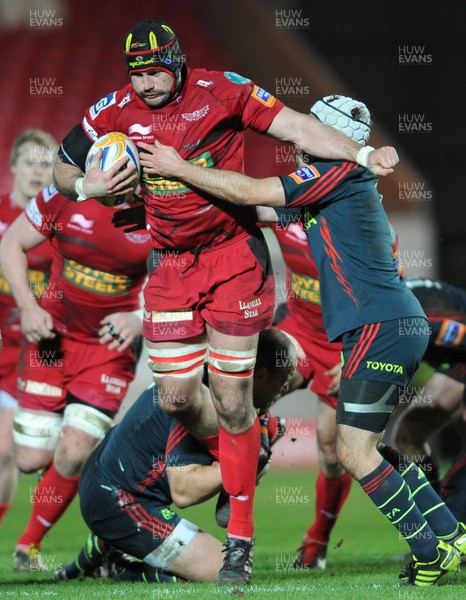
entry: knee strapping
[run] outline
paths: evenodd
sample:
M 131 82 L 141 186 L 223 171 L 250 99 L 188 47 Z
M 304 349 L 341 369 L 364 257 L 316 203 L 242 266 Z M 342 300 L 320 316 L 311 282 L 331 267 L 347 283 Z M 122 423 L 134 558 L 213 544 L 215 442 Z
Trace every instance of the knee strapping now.
M 209 372 L 213 374 L 232 377 L 238 377 L 243 378 L 252 376 L 254 367 L 256 360 L 256 349 L 243 350 L 226 350 L 211 348 L 209 358 Z
M 95 438 L 99 439 L 103 439 L 106 433 L 112 425 L 114 420 L 97 409 L 87 405 L 76 403 L 71 403 L 65 408 L 63 422 L 63 426 L 69 426 L 81 430 Z
M 180 378 L 187 378 L 196 375 L 202 371 L 207 354 L 207 344 L 191 344 L 191 345 L 174 349 L 160 348 L 149 348 L 148 353 L 149 357 L 148 362 L 149 367 L 152 369 L 154 378 L 170 376 Z
M 63 419 L 61 415 L 42 415 L 19 408 L 15 414 L 13 430 L 13 434 L 14 442 L 18 445 L 30 447 L 45 450 L 53 451 L 57 444 L 61 429 Z

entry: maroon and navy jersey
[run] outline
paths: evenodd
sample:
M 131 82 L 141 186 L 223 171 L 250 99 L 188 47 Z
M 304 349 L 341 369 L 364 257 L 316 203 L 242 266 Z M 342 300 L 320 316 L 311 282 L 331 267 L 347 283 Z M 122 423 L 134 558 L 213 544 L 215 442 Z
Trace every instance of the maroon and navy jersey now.
M 52 260 L 52 249 L 49 242 L 45 241 L 44 243 L 31 250 L 27 253 L 28 269 L 28 276 L 32 293 L 38 297 L 43 293 L 48 279 Z M 16 338 L 21 338 L 20 312 L 17 307 L 9 286 L 0 269 L 0 328 L 4 337 Z M 10 194 L 0 195 L 0 241 L 7 229 L 22 212 L 22 208 L 18 207 L 14 202 Z
M 53 256 L 50 278 L 46 291 L 40 300 L 40 305 L 53 315 L 55 329 L 70 339 L 81 341 L 95 341 L 102 326 L 99 321 L 112 312 L 127 312 L 139 309 L 139 296 L 146 277 L 146 259 L 150 249 L 150 236 L 146 233 L 126 233 L 113 227 L 111 220 L 115 210 L 102 205 L 93 199 L 79 204 L 72 203 L 58 193 L 54 186 L 49 186 L 28 204 L 25 213 L 32 225 L 42 234 L 51 240 Z
M 163 144 L 174 146 L 183 158 L 208 168 L 213 167 L 243 172 L 244 148 L 243 129 L 250 128 L 261 133 L 265 133 L 284 104 L 249 80 L 234 73 L 192 69 L 187 69 L 186 79 L 179 95 L 165 106 L 152 110 L 135 92 L 131 84 L 105 97 L 87 110 L 81 126 L 92 144 L 99 136 L 114 130 L 127 134 L 134 142 L 143 141 L 151 145 L 156 139 Z M 248 231 L 255 231 L 255 210 L 215 200 L 206 193 L 187 187 L 183 182 L 142 173 L 142 192 L 146 208 L 146 217 L 154 246 L 159 249 L 189 250 L 209 247 Z M 62 142 L 61 154 L 65 160 L 83 169 L 82 159 L 77 159 L 78 152 L 73 150 L 74 136 Z
M 166 467 L 179 467 L 190 464 L 209 465 L 214 461 L 205 447 L 189 434 L 188 430 L 178 421 L 162 411 L 158 397 L 157 386 L 152 386 L 146 390 L 130 408 L 120 424 L 112 428 L 90 458 L 88 464 L 101 471 L 104 476 L 118 487 L 136 496 L 141 496 L 162 504 L 172 504 L 172 499 L 166 473 Z M 83 476 L 87 478 L 86 471 Z
M 287 209 L 277 209 L 281 224 L 285 226 L 293 221 L 301 220 L 318 270 L 324 323 L 330 341 L 339 339 L 344 332 L 348 332 L 368 324 L 410 317 L 425 317 L 420 305 L 399 274 L 393 253 L 391 229 L 376 187 L 377 179 L 370 171 L 354 163 L 337 161 L 325 161 L 306 166 L 289 175 L 280 177 L 285 193 Z

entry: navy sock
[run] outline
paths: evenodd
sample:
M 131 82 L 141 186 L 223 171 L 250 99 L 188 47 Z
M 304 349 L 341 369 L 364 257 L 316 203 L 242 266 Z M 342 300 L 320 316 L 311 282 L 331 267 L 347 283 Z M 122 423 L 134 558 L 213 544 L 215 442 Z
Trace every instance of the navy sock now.
M 395 449 L 386 446 L 382 454 L 395 468 L 401 475 L 407 484 L 411 492 L 411 496 L 434 532 L 438 537 L 450 539 L 454 534 L 458 532 L 458 522 L 449 509 L 430 484 L 424 472 L 419 467 L 402 455 Z
M 68 579 L 74 579 L 80 577 L 82 573 L 91 574 L 93 570 L 94 570 L 101 566 L 103 561 L 103 556 L 108 549 L 105 543 L 101 541 L 98 537 L 91 533 L 90 532 L 85 544 L 81 550 L 76 561 L 65 566 L 66 575 Z
M 406 540 L 416 558 L 426 562 L 436 560 L 438 556 L 437 546 L 439 542 L 437 538 L 411 496 L 409 488 L 401 476 L 385 459 L 381 464 L 373 471 L 359 481 L 361 487 L 379 509 L 399 531 L 401 537 Z

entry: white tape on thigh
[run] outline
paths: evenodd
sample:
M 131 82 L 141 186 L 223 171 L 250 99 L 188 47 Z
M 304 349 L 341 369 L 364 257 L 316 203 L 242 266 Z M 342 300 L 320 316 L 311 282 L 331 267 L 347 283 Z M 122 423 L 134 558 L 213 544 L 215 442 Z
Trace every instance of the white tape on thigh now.
M 102 439 L 113 424 L 113 419 L 103 413 L 97 409 L 87 405 L 77 403 L 73 403 L 66 406 L 64 413 L 63 426 L 69 426 L 81 430 L 98 439 Z
M 252 349 L 244 351 L 232 350 L 226 350 L 211 348 L 209 358 L 209 371 L 214 374 L 227 376 L 240 377 L 248 377 L 252 376 L 254 367 L 256 360 L 256 349 Z
M 166 569 L 178 556 L 181 552 L 191 541 L 199 529 L 197 526 L 185 519 L 181 520 L 167 539 L 162 542 L 157 548 L 143 559 L 146 563 L 155 568 Z
M 61 431 L 62 419 L 62 415 L 42 415 L 19 408 L 15 414 L 13 430 L 13 436 L 15 444 L 45 450 L 54 450 L 56 446 Z
M 192 344 L 187 346 L 174 349 L 160 348 L 148 348 L 148 365 L 152 369 L 154 378 L 158 377 L 171 376 L 179 378 L 186 378 L 197 374 L 202 371 L 207 354 L 208 344 Z

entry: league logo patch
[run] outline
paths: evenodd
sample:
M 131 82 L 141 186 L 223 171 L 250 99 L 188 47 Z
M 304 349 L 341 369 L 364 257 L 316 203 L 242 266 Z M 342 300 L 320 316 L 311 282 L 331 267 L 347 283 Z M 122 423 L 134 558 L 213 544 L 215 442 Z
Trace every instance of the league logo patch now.
M 272 107 L 277 99 L 268 92 L 262 88 L 260 88 L 256 85 L 255 85 L 251 94 L 251 96 L 263 104 L 268 107 Z
M 458 322 L 450 320 L 446 320 L 442 325 L 440 332 L 435 342 L 436 345 L 445 346 L 456 346 L 460 344 L 465 334 L 466 328 L 464 325 Z
M 92 107 L 91 106 L 90 112 L 92 119 L 95 119 L 100 112 L 104 109 L 115 103 L 116 99 L 116 92 L 113 92 L 101 99 Z
M 303 167 L 295 172 L 294 172 L 289 175 L 296 183 L 300 184 L 312 179 L 320 177 L 320 174 L 316 168 L 312 165 Z

